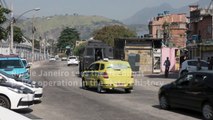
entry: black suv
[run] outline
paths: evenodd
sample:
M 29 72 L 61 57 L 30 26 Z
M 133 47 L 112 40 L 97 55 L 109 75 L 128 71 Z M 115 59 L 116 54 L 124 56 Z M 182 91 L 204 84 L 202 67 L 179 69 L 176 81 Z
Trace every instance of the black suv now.
M 191 72 L 179 78 L 175 81 L 169 84 L 162 86 L 159 91 L 159 103 L 161 108 L 164 109 L 168 109 L 172 107 L 176 107 L 189 109 L 198 111 L 202 112 L 204 119 L 209 120 L 213 120 L 213 71 L 200 71 L 196 72 Z

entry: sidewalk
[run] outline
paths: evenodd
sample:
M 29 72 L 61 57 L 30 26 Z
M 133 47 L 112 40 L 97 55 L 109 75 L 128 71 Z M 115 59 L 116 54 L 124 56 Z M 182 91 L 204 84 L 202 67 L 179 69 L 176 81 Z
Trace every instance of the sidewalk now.
M 169 77 L 167 78 L 164 77 L 164 73 L 156 74 L 146 74 L 144 75 L 140 74 L 136 74 L 134 75 L 135 83 L 135 87 L 143 87 L 145 89 L 154 91 L 158 91 L 161 86 L 172 82 L 176 80 L 178 77 L 178 73 L 176 72 L 173 73 L 172 71 L 169 75 Z

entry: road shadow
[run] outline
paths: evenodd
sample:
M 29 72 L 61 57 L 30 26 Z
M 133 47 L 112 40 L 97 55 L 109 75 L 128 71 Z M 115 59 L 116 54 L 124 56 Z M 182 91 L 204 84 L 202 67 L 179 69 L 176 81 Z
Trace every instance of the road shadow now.
M 129 94 L 124 91 L 125 90 L 119 89 L 115 89 L 113 90 L 105 90 L 101 93 L 98 94 Z M 81 87 L 80 88 L 80 89 L 87 90 L 88 91 L 97 93 L 97 92 L 96 88 L 89 88 L 85 89 Z
M 25 109 L 14 110 L 14 112 L 16 112 L 24 116 L 33 120 L 38 120 L 43 119 L 39 117 L 32 114 L 33 110 L 29 108 L 25 108 Z
M 78 67 L 78 65 L 70 64 L 71 65 L 66 65 L 69 67 Z
M 22 114 L 28 114 L 34 111 L 30 108 L 25 108 L 26 109 L 13 110 L 16 112 Z
M 35 103 L 33 104 L 39 104 L 43 102 L 41 100 L 37 100 L 33 102 Z
M 144 75 L 145 77 L 154 78 L 160 78 L 171 79 L 176 79 L 180 76 L 179 75 L 178 73 L 169 73 L 168 78 L 165 78 L 165 75 L 163 74 L 156 74 Z
M 173 108 L 167 111 L 172 112 L 180 114 L 187 116 L 188 116 L 198 119 L 202 119 L 203 118 L 201 113 L 196 111 L 186 109 L 178 108 Z M 158 105 L 154 105 L 151 107 L 161 110 L 163 110 L 159 108 L 161 107 Z

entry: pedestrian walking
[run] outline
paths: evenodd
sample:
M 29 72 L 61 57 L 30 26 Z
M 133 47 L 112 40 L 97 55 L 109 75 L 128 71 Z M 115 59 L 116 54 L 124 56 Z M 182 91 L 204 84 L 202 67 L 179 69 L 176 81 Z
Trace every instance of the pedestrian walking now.
M 164 63 L 165 69 L 165 78 L 168 78 L 169 71 L 170 65 L 170 61 L 168 56 Z

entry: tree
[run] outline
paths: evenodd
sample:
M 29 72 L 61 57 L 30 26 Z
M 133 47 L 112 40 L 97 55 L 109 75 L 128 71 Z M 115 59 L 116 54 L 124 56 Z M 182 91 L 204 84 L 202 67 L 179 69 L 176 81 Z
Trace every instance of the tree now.
M 86 44 L 84 43 L 80 44 L 80 45 L 75 47 L 73 53 L 75 54 L 73 55 L 80 56 L 82 54 L 85 48 Z
M 40 49 L 41 45 L 40 47 L 40 41 L 35 39 L 34 42 L 34 46 L 36 49 Z
M 21 29 L 22 28 L 20 28 L 16 26 L 14 26 L 13 29 L 14 36 L 13 39 L 14 37 L 14 42 L 20 43 L 23 42 L 22 35 L 23 37 L 23 33 Z M 9 31 L 10 31 L 10 26 L 6 29 Z
M 5 39 L 7 36 L 7 30 L 1 26 L 3 25 L 1 24 L 4 24 L 7 20 L 6 16 L 5 15 L 5 14 L 9 14 L 11 11 L 9 9 L 3 8 L 0 4 L 0 40 L 3 39 Z
M 74 28 L 72 28 L 66 27 L 61 33 L 59 38 L 58 40 L 57 47 L 61 50 L 65 50 L 66 46 L 71 46 L 72 49 L 75 45 L 76 40 L 79 40 L 79 35 L 78 31 Z
M 136 36 L 136 32 L 132 31 L 127 28 L 123 27 L 125 26 L 114 25 L 112 26 L 108 26 L 101 28 L 103 29 L 98 30 L 93 33 L 94 39 L 100 40 L 108 44 L 109 45 L 114 46 L 114 40 L 115 38 L 124 37 L 134 37 Z

